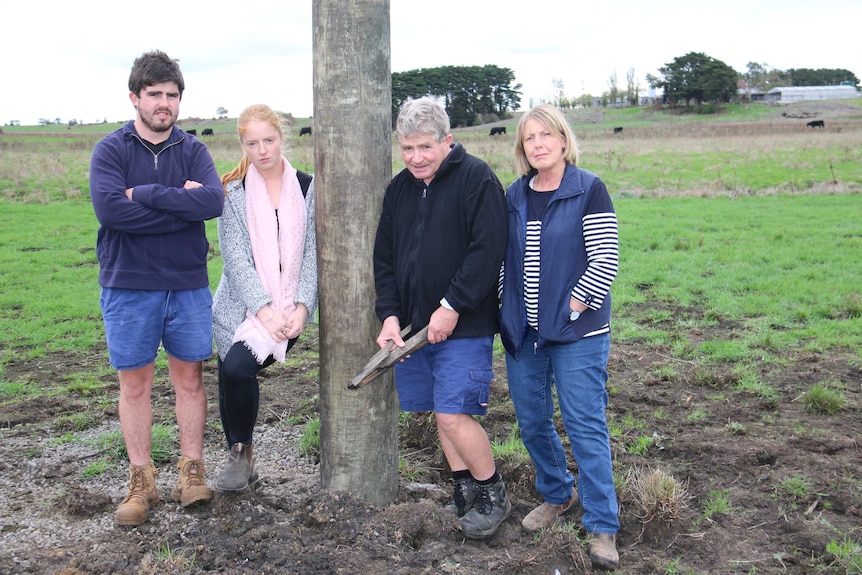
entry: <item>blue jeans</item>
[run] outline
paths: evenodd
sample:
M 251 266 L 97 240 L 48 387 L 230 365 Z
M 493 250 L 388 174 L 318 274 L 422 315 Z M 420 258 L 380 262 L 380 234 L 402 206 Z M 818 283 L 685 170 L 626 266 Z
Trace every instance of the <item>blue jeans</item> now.
M 609 400 L 606 388 L 610 338 L 608 334 L 584 338 L 574 343 L 536 348 L 537 333 L 530 330 L 517 361 L 507 352 L 508 386 L 514 405 L 522 439 L 536 468 L 536 489 L 548 503 L 558 505 L 568 502 L 572 498 L 574 478 L 568 470 L 565 452 L 553 421 L 554 407 L 553 387 L 555 386 L 564 424 L 578 468 L 578 494 L 584 513 L 581 523 L 589 533 L 615 533 L 619 531 L 618 508 L 613 475 L 609 435 L 605 412 Z

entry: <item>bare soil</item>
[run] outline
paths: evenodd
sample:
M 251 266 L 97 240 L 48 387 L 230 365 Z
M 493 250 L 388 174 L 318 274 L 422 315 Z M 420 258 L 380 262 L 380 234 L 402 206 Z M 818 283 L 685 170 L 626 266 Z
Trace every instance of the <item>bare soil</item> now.
M 345 493 L 332 493 L 319 488 L 318 462 L 298 452 L 304 422 L 317 413 L 317 330 L 313 325 L 293 354 L 294 362 L 265 370 L 255 452 L 261 483 L 242 494 L 217 494 L 212 503 L 186 510 L 169 500 L 175 477 L 174 458 L 159 465 L 158 483 L 162 500 L 146 524 L 136 528 L 114 527 L 113 512 L 127 485 L 126 462 L 115 460 L 102 475 L 84 477 L 85 468 L 106 455 L 97 439 L 118 430 L 115 376 L 105 366 L 104 351 L 95 349 L 90 356 L 59 355 L 6 365 L 5 379 L 24 382 L 43 392 L 0 405 L 0 485 L 4 503 L 0 509 L 1 573 L 37 574 L 180 573 L 399 574 L 564 574 L 592 572 L 579 525 L 579 510 L 565 517 L 562 526 L 534 536 L 523 532 L 519 521 L 539 502 L 529 461 L 504 457 L 499 463 L 514 502 L 513 513 L 491 539 L 478 542 L 464 539 L 443 507 L 449 496 L 448 475 L 429 416 L 415 415 L 401 425 L 401 452 L 406 461 L 397 503 L 381 508 Z M 862 481 L 860 477 L 860 371 L 846 356 L 788 355 L 783 363 L 764 366 L 762 380 L 779 391 L 776 399 L 739 391 L 730 366 L 706 369 L 695 364 L 671 360 L 661 349 L 614 343 L 610 363 L 611 419 L 616 472 L 623 479 L 631 469 L 662 469 L 686 486 L 691 499 L 674 522 L 644 521 L 643 512 L 623 481 L 620 486 L 620 573 L 791 574 L 854 572 L 825 549 L 829 543 L 862 533 Z M 503 442 L 510 436 L 514 420 L 501 357 L 497 359 L 492 408 L 483 422 L 493 440 Z M 808 414 L 799 398 L 811 385 L 828 379 L 846 383 L 848 403 L 838 415 Z M 205 441 L 209 480 L 214 481 L 225 455 L 215 399 L 215 365 L 208 362 L 204 374 L 211 400 Z M 57 392 L 68 375 L 86 370 L 102 373 L 103 387 L 94 398 L 83 392 Z M 157 422 L 173 422 L 173 392 L 160 373 L 153 393 Z M 711 492 L 725 492 L 730 503 L 725 512 L 705 513 Z M 95 415 L 88 429 L 63 429 L 77 412 Z M 665 380 L 649 374 L 672 362 L 676 375 Z M 810 489 L 791 494 L 786 479 L 801 479 Z M 646 450 L 633 449 L 641 435 L 652 438 Z M 726 335 L 734 325 L 717 327 Z M 693 339 L 717 334 L 691 333 Z

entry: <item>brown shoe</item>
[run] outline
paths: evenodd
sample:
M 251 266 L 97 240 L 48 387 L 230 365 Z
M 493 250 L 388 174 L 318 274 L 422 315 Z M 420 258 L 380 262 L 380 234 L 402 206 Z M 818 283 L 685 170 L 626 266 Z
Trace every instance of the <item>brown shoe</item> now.
M 205 485 L 205 465 L 202 459 L 192 459 L 186 456 L 182 456 L 179 461 L 177 467 L 179 471 L 178 481 L 171 494 L 173 501 L 180 502 L 183 508 L 198 502 L 208 501 L 213 498 L 213 491 Z
M 551 526 L 556 522 L 559 517 L 573 509 L 578 501 L 577 491 L 575 491 L 570 501 L 564 504 L 555 505 L 545 502 L 531 511 L 522 521 L 522 526 L 528 533 L 533 533 Z
M 151 460 L 148 464 L 141 466 L 130 465 L 130 482 L 128 494 L 119 505 L 115 513 L 115 524 L 125 526 L 136 526 L 144 523 L 148 519 L 149 511 L 159 503 L 159 496 L 155 481 L 158 472 Z
M 593 538 L 589 545 L 589 555 L 593 566 L 612 570 L 618 568 L 619 564 L 619 558 L 615 543 L 616 536 L 613 534 L 598 534 L 593 534 Z

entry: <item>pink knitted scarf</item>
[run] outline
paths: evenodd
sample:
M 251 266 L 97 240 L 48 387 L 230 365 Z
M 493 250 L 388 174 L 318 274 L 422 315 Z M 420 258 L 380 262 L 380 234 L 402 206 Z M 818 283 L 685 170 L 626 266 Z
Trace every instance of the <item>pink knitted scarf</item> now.
M 272 299 L 271 307 L 287 316 L 295 310 L 295 298 L 298 286 L 305 240 L 306 216 L 305 201 L 294 169 L 286 158 L 282 157 L 283 165 L 282 189 L 276 211 L 272 206 L 263 177 L 252 163 L 249 168 L 245 181 L 247 221 L 255 268 L 263 288 Z M 255 311 L 247 310 L 245 321 L 237 328 L 232 342 L 241 341 L 252 352 L 259 363 L 263 363 L 270 354 L 281 363 L 285 358 L 287 341 L 276 342 L 256 316 Z

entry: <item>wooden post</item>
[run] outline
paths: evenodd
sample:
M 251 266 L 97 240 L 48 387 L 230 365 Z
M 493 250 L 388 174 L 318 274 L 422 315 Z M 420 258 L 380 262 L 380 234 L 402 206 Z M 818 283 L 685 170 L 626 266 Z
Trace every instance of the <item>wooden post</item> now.
M 398 489 L 398 406 L 391 373 L 360 389 L 348 389 L 348 383 L 378 349 L 374 342 L 381 326 L 373 313 L 375 294 L 372 260 L 374 240 L 384 190 L 392 176 L 391 101 L 391 74 L 389 20 L 389 0 L 313 0 L 314 159 L 320 302 L 320 395 L 321 483 L 324 488 L 366 497 L 375 504 L 385 505 L 395 501 Z

